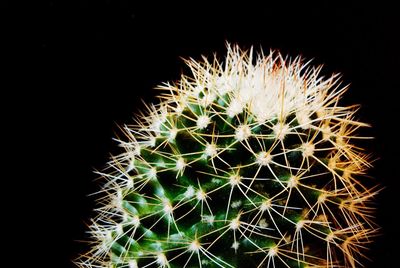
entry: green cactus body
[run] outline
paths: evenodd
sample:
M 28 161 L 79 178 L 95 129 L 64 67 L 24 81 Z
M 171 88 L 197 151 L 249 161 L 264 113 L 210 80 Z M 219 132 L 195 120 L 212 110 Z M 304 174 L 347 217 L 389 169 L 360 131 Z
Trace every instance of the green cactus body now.
M 229 46 L 225 63 L 186 61 L 192 72 L 191 76 L 184 76 L 174 85 L 166 84 L 160 87 L 163 91 L 160 103 L 149 107 L 149 111 L 137 119 L 136 124 L 124 128 L 127 138 L 120 143 L 125 152 L 112 159 L 108 172 L 102 174 L 107 180 L 100 202 L 102 206 L 92 226 L 92 233 L 97 242 L 90 252 L 79 261 L 81 267 L 265 267 L 358 267 L 364 248 L 377 229 L 371 218 L 370 200 L 377 191 L 364 187 L 360 176 L 369 166 L 368 158 L 351 141 L 357 129 L 365 124 L 354 121 L 355 107 L 341 107 L 338 102 L 346 88 L 339 87 L 337 75 L 326 79 L 319 77 L 320 68 L 306 68 L 298 58 L 287 62 L 280 55 L 258 56 L 254 61 L 252 50 L 248 53 Z

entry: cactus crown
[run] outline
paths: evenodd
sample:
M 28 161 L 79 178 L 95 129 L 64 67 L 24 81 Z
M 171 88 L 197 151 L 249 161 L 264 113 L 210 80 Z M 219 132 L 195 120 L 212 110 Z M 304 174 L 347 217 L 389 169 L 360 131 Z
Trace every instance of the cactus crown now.
M 148 111 L 137 118 L 134 125 L 127 125 L 123 128 L 127 138 L 119 141 L 125 151 L 111 160 L 107 171 L 100 174 L 107 180 L 99 200 L 101 205 L 91 227 L 91 233 L 95 240 L 94 247 L 77 262 L 82 267 L 357 267 L 363 250 L 378 228 L 372 220 L 371 198 L 377 193 L 376 189 L 365 186 L 362 175 L 370 165 L 368 158 L 352 141 L 356 136 L 357 129 L 367 125 L 354 120 L 355 106 L 343 107 L 338 102 L 347 87 L 340 87 L 337 74 L 327 78 L 320 77 L 321 67 L 309 67 L 300 58 L 285 59 L 279 53 L 261 54 L 253 58 L 252 50 L 246 52 L 229 45 L 225 62 L 185 60 L 191 71 L 189 76 L 183 75 L 177 83 L 161 85 L 161 101 L 156 105 L 148 106 Z

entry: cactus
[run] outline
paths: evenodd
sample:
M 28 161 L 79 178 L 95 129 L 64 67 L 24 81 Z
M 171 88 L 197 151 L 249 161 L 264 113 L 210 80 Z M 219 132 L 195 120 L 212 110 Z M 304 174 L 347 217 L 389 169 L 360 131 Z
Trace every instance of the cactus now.
M 134 124 L 122 127 L 125 138 L 117 139 L 124 152 L 112 158 L 107 169 L 99 174 L 107 180 L 100 193 L 98 215 L 93 221 L 90 232 L 94 240 L 92 248 L 76 262 L 81 267 L 205 267 L 360 267 L 365 256 L 365 250 L 379 229 L 373 220 L 373 198 L 379 190 L 364 175 L 370 165 L 370 158 L 358 145 L 357 129 L 368 125 L 355 121 L 354 116 L 358 106 L 341 106 L 339 101 L 348 87 L 341 87 L 338 74 L 325 79 L 320 75 L 321 67 L 311 67 L 299 57 L 291 60 L 274 51 L 266 56 L 228 45 L 224 64 L 215 59 L 211 62 L 205 58 L 200 62 L 191 59 L 185 61 L 191 71 L 191 75 L 183 75 L 178 82 L 162 84 L 159 104 L 147 106 L 147 111 L 137 117 Z

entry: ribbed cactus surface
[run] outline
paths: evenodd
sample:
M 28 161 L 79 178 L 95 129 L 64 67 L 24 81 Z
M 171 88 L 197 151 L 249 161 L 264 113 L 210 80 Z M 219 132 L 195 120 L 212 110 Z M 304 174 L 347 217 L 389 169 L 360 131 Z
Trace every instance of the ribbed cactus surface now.
M 357 129 L 366 125 L 354 120 L 355 106 L 345 107 L 338 102 L 347 87 L 341 87 L 337 74 L 327 78 L 320 76 L 321 67 L 310 67 L 299 58 L 284 58 L 278 53 L 254 55 L 252 50 L 246 52 L 228 45 L 227 57 L 221 62 L 215 59 L 211 63 L 204 57 L 203 61 L 187 60 L 191 73 L 183 76 L 178 82 L 161 86 L 160 102 L 137 117 L 135 124 L 123 127 L 126 138 L 119 140 L 124 152 L 114 157 L 105 172 L 100 173 L 106 180 L 99 199 L 100 207 L 91 227 L 94 243 L 92 249 L 77 262 L 82 267 L 172 267 L 360 267 L 366 247 L 377 228 L 372 219 L 371 199 L 376 193 L 376 189 L 365 185 L 363 174 L 370 164 L 367 157 L 353 141 L 357 136 Z

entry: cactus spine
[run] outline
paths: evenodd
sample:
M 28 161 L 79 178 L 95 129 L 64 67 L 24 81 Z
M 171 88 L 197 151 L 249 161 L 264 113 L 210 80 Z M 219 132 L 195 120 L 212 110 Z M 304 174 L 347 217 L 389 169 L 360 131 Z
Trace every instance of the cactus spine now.
M 364 249 L 378 229 L 372 219 L 373 211 L 371 200 L 377 192 L 376 187 L 367 187 L 362 176 L 370 165 L 368 156 L 353 143 L 357 129 L 367 125 L 354 120 L 355 106 L 344 107 L 338 102 L 347 87 L 340 87 L 337 74 L 327 78 L 320 77 L 321 67 L 309 67 L 299 58 L 285 59 L 278 53 L 253 56 L 253 51 L 244 51 L 229 45 L 225 62 L 186 60 L 192 75 L 183 75 L 176 84 L 163 84 L 159 104 L 148 106 L 148 111 L 137 118 L 134 125 L 127 125 L 123 128 L 127 138 L 118 141 L 125 151 L 111 160 L 107 171 L 100 174 L 107 180 L 99 200 L 101 205 L 91 227 L 91 233 L 95 241 L 91 250 L 76 262 L 81 267 L 280 267 L 357 267 L 361 265 Z

